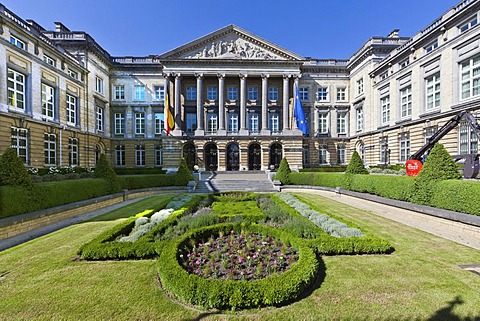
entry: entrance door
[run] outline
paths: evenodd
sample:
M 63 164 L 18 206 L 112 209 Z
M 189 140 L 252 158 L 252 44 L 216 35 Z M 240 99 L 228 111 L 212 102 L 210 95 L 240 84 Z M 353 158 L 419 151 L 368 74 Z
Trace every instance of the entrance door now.
M 196 154 L 195 145 L 192 143 L 188 143 L 183 146 L 183 158 L 185 159 L 187 166 L 190 170 L 194 170 L 194 166 L 196 163 Z
M 261 146 L 257 143 L 253 143 L 249 145 L 248 154 L 248 162 L 249 170 L 260 170 L 261 168 Z
M 216 145 L 212 143 L 210 143 L 205 146 L 205 169 L 209 171 L 213 171 L 217 170 L 218 166 L 218 149 Z
M 278 169 L 279 165 L 283 155 L 282 150 L 282 145 L 278 143 L 275 143 L 270 146 L 270 161 L 269 163 L 270 169 Z
M 238 144 L 234 143 L 233 143 L 229 145 L 228 144 L 227 151 L 227 171 L 235 171 L 239 170 L 239 148 Z

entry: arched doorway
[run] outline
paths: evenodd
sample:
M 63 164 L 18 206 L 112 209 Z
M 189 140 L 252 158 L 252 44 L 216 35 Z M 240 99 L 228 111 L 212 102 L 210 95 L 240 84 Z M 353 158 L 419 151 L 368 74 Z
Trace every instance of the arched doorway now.
M 192 143 L 188 143 L 183 146 L 183 156 L 182 156 L 185 160 L 188 168 L 191 170 L 193 170 L 196 163 L 196 149 L 194 144 Z
M 261 168 L 262 163 L 261 158 L 261 148 L 260 144 L 256 143 L 253 143 L 249 145 L 248 152 L 248 166 L 249 170 L 260 170 Z
M 227 146 L 227 153 L 226 158 L 227 162 L 226 167 L 227 171 L 235 171 L 239 170 L 239 148 L 238 144 L 234 143 L 232 143 Z
M 283 156 L 282 145 L 279 143 L 273 143 L 270 147 L 270 158 L 269 165 L 270 169 L 278 169 L 281 160 Z
M 213 143 L 210 143 L 205 146 L 204 150 L 205 168 L 208 171 L 213 171 L 217 170 L 218 166 L 218 150 L 217 145 Z

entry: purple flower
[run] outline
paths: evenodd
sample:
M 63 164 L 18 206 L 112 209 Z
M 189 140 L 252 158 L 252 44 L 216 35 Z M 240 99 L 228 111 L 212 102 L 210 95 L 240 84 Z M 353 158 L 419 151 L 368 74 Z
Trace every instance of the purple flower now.
M 236 233 L 235 232 L 233 229 L 229 232 L 232 234 Z
M 201 262 L 198 258 L 195 263 L 196 263 L 198 266 Z
M 190 257 L 190 253 L 189 254 L 188 252 L 187 257 Z
M 243 261 L 243 260 L 240 256 L 238 259 L 239 264 L 240 263 L 244 262 Z

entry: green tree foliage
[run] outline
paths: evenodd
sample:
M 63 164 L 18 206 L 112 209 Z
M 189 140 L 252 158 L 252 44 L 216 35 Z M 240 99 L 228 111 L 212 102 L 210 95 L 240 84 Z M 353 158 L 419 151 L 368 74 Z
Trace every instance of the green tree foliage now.
M 17 155 L 17 151 L 12 148 L 7 148 L 4 152 L 0 159 L 0 184 L 6 185 L 28 187 L 30 188 L 33 187 L 33 182 L 23 162 Z
M 279 180 L 283 185 L 287 185 L 290 184 L 290 177 L 291 170 L 289 166 L 288 162 L 286 158 L 282 158 L 281 163 L 280 161 L 279 167 L 276 174 L 274 178 L 275 180 Z
M 345 173 L 350 174 L 369 174 L 368 170 L 365 168 L 362 160 L 357 151 L 354 151 L 352 155 L 351 159 L 346 169 Z
M 176 185 L 181 186 L 185 186 L 189 183 L 187 182 L 194 180 L 193 176 L 188 167 L 184 158 L 181 159 L 180 165 L 177 172 L 176 178 Z
M 120 189 L 120 185 L 117 179 L 117 176 L 114 170 L 108 161 L 106 155 L 102 153 L 100 156 L 95 168 L 94 175 L 95 178 L 101 178 L 109 182 L 110 184 L 110 189 L 112 193 L 114 192 L 118 192 Z

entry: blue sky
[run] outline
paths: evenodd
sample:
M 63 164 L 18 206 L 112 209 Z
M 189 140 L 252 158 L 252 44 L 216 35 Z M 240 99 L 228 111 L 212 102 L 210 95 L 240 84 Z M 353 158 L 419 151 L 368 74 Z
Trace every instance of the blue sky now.
M 113 56 L 146 56 L 152 54 L 161 54 L 230 24 L 234 24 L 248 31 L 302 56 L 326 59 L 348 59 L 366 41 L 373 36 L 385 36 L 394 29 L 400 29 L 400 36 L 412 36 L 461 1 L 457 0 L 363 0 L 340 1 L 310 0 L 297 1 L 245 0 L 241 1 L 215 0 L 169 0 L 139 0 L 133 1 L 115 0 L 0 0 L 5 6 L 24 19 L 32 19 L 48 30 L 53 30 L 55 21 L 61 22 L 73 31 L 86 31 L 105 49 Z

